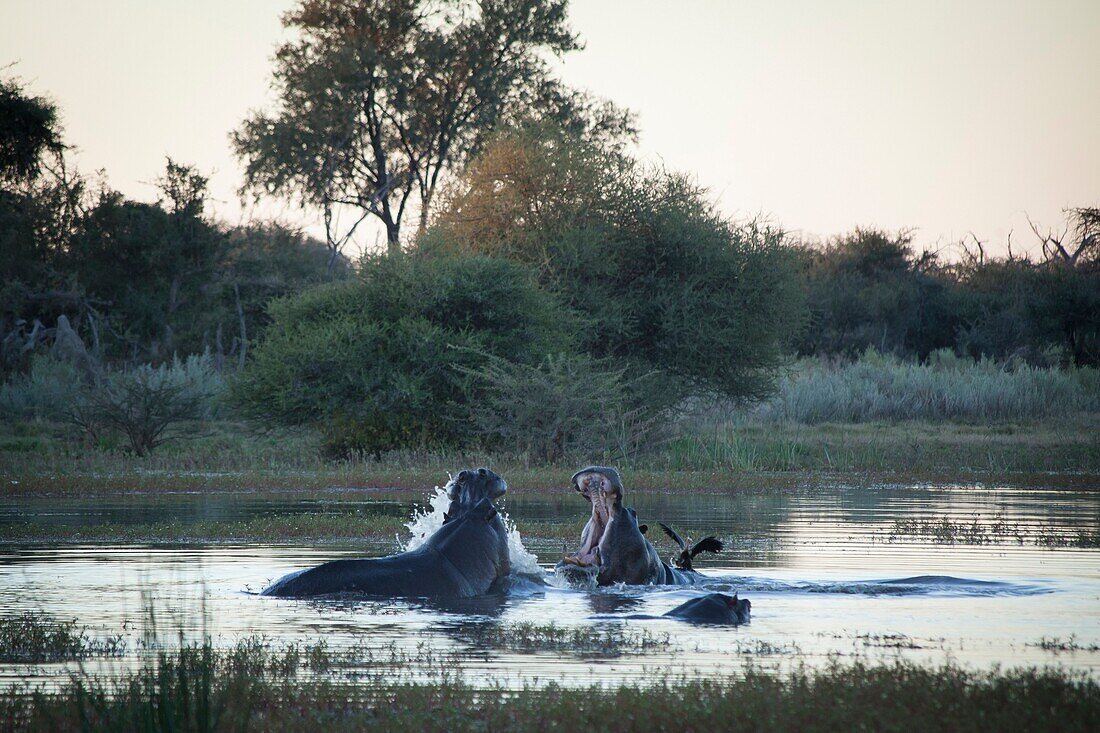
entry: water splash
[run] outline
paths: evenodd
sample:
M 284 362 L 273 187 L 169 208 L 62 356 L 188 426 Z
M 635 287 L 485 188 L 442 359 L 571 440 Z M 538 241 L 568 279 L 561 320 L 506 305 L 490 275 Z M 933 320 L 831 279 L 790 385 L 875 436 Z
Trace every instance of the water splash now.
M 512 574 L 542 576 L 544 572 L 538 563 L 537 557 L 526 549 L 523 545 L 519 530 L 514 523 L 505 513 L 501 512 L 501 516 L 508 534 L 508 544 L 511 568 Z
M 404 546 L 404 551 L 415 550 L 424 544 L 430 536 L 442 527 L 444 520 L 444 515 L 450 504 L 449 496 L 444 488 L 436 487 L 435 494 L 429 500 L 429 507 L 415 509 L 409 522 L 404 523 L 411 535 Z M 538 564 L 537 557 L 524 547 L 519 530 L 505 512 L 501 511 L 500 515 L 507 532 L 510 563 L 513 574 L 532 575 L 542 575 L 543 571 Z
M 412 534 L 403 547 L 405 551 L 415 550 L 424 544 L 429 537 L 442 527 L 444 520 L 444 516 L 450 504 L 450 499 L 445 489 L 437 486 L 435 495 L 429 499 L 430 508 L 416 508 L 409 522 L 404 523 Z

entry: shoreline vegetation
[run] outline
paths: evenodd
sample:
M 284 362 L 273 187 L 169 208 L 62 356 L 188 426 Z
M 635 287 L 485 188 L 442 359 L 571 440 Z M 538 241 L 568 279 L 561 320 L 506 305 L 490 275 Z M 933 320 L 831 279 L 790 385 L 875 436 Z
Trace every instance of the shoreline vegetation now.
M 1050 667 L 978 672 L 954 666 L 924 667 L 908 663 L 833 662 L 818 671 L 799 666 L 787 672 L 750 665 L 742 676 L 698 680 L 661 672 L 641 683 L 575 689 L 552 682 L 527 682 L 516 689 L 470 684 L 451 656 L 421 652 L 416 658 L 384 648 L 329 649 L 325 643 L 280 646 L 253 636 L 223 650 L 206 643 L 181 643 L 177 649 L 150 648 L 137 668 L 116 668 L 105 676 L 78 672 L 51 690 L 18 684 L 0 692 L 0 716 L 11 731 L 125 730 L 144 729 L 187 730 L 261 729 L 266 730 L 359 730 L 367 727 L 384 730 L 694 730 L 725 729 L 833 731 L 839 729 L 910 730 L 1028 730 L 1091 731 L 1100 726 L 1100 684 L 1086 675 Z M 520 648 L 553 653 L 564 643 L 571 650 L 577 641 L 570 631 L 548 626 L 544 629 L 516 628 L 508 638 Z M 594 645 L 595 652 L 636 653 L 661 640 L 643 636 L 597 634 L 580 640 Z
M 821 423 L 816 425 L 752 422 L 692 426 L 654 452 L 613 462 L 630 475 L 631 489 L 663 493 L 687 489 L 720 493 L 800 490 L 823 484 L 877 485 L 902 480 L 912 483 L 967 482 L 1100 489 L 1100 415 L 1081 413 L 1059 420 L 988 425 L 922 422 Z M 136 457 L 119 446 L 98 446 L 79 439 L 66 424 L 43 421 L 0 424 L 0 496 L 88 496 L 97 494 L 190 491 L 285 493 L 349 489 L 404 490 L 423 493 L 447 481 L 447 472 L 474 465 L 489 465 L 506 476 L 512 488 L 536 494 L 562 491 L 573 469 L 591 460 L 582 455 L 543 465 L 526 461 L 524 456 L 474 451 L 395 451 L 380 458 L 324 459 L 318 451 L 319 435 L 306 430 L 262 434 L 240 421 L 210 421 L 190 426 L 188 435 L 168 444 L 152 456 Z

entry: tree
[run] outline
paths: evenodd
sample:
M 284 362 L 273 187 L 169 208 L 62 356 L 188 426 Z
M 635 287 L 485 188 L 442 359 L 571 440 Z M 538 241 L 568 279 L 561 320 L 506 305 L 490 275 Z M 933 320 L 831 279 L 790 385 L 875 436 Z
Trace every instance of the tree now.
M 411 204 L 419 206 L 419 229 L 424 230 L 442 174 L 477 152 L 496 123 L 536 114 L 564 119 L 593 136 L 614 138 L 633 135 L 632 116 L 607 103 L 599 103 L 551 78 L 543 53 L 561 54 L 579 48 L 577 37 L 566 28 L 566 0 L 304 0 L 282 20 L 296 36 L 277 51 L 273 83 L 279 98 L 275 113 L 255 112 L 231 135 L 235 152 L 246 163 L 244 192 L 285 196 L 322 210 L 332 261 L 368 216 L 375 216 L 385 227 L 390 252 L 400 248 L 401 227 Z M 342 213 L 351 223 L 339 224 Z
M 53 102 L 40 97 L 29 96 L 15 79 L 0 80 L 0 182 L 28 181 L 38 176 L 45 156 L 47 152 L 60 152 L 63 148 L 57 108 Z
M 501 133 L 471 164 L 449 193 L 432 229 L 417 245 L 426 251 L 439 250 L 508 257 L 537 268 L 541 283 L 583 317 L 581 346 L 595 359 L 610 359 L 631 378 L 656 371 L 663 379 L 651 379 L 652 399 L 674 401 L 688 394 L 717 393 L 735 399 L 754 399 L 768 394 L 786 349 L 802 322 L 803 302 L 794 254 L 781 231 L 760 222 L 734 224 L 715 212 L 706 192 L 684 175 L 644 166 L 620 151 L 589 142 L 545 123 Z
M 211 331 L 219 319 L 215 281 L 226 252 L 225 234 L 203 216 L 206 179 L 191 168 L 168 159 L 165 174 L 159 181 L 163 198 L 155 205 L 125 199 L 120 193 L 103 188 L 84 216 L 65 257 L 65 265 L 85 291 L 106 302 L 107 330 L 128 357 L 144 356 L 154 360 L 170 357 L 173 352 L 192 353 L 200 350 L 204 332 Z
M 88 301 L 66 281 L 61 265 L 67 245 L 80 220 L 84 190 L 83 180 L 67 170 L 57 107 L 51 100 L 29 95 L 16 79 L 0 79 L 0 372 L 26 365 L 29 356 L 46 338 L 59 313 L 75 313 L 88 309 Z
M 880 352 L 923 358 L 936 349 L 954 347 L 959 323 L 949 279 L 941 276 L 941 267 L 934 253 L 915 254 L 911 234 L 905 230 L 895 234 L 875 229 L 858 228 L 852 232 L 836 237 L 821 247 L 808 247 L 803 250 L 811 323 L 799 345 L 799 351 L 810 354 L 842 354 L 854 357 L 872 347 Z

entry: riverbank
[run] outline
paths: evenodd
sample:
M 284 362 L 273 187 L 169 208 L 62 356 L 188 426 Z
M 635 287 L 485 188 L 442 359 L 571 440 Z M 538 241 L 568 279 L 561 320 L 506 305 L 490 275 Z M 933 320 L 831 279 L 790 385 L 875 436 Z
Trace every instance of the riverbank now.
M 952 423 L 756 424 L 699 425 L 682 430 L 679 436 L 654 452 L 614 462 L 623 472 L 629 488 L 636 490 L 732 492 L 801 490 L 827 481 L 871 486 L 902 479 L 906 482 L 975 482 L 1025 486 L 1037 483 L 1081 489 L 1100 486 L 1100 416 L 1086 414 L 1056 422 L 986 425 Z M 568 476 L 590 457 L 575 456 L 550 466 L 534 465 L 516 455 L 470 451 L 404 451 L 373 458 L 334 461 L 321 458 L 318 436 L 308 431 L 265 433 L 235 421 L 192 424 L 183 437 L 140 459 L 114 445 L 89 445 L 61 423 L 25 422 L 0 425 L 0 491 L 9 496 L 85 496 L 120 493 L 197 492 L 312 492 L 338 488 L 403 489 L 421 494 L 447 481 L 447 473 L 465 466 L 488 465 L 505 475 L 514 491 L 549 493 L 567 489 Z

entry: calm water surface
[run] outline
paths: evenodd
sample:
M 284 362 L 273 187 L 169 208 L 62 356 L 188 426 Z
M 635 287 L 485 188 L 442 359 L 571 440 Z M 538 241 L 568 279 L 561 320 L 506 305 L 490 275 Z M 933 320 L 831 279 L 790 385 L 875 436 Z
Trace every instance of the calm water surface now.
M 388 554 L 398 541 L 344 547 L 232 546 L 87 546 L 58 548 L 0 545 L 0 615 L 39 611 L 87 625 L 92 636 L 122 633 L 134 649 L 146 626 L 145 610 L 155 609 L 162 638 L 209 636 L 226 647 L 245 635 L 260 634 L 278 642 L 326 640 L 332 648 L 351 645 L 450 655 L 473 682 L 559 681 L 567 684 L 614 683 L 666 673 L 694 675 L 736 674 L 750 664 L 785 667 L 794 664 L 824 665 L 833 659 L 901 659 L 930 663 L 953 661 L 972 668 L 1054 664 L 1096 674 L 1100 669 L 1100 550 L 1038 547 L 1034 539 L 1100 527 L 1100 492 L 967 486 L 889 486 L 873 489 L 836 486 L 790 495 L 635 494 L 630 497 L 643 522 L 665 521 L 688 535 L 719 534 L 730 548 L 701 567 L 709 579 L 705 587 L 579 590 L 521 582 L 506 596 L 456 606 L 403 601 L 298 601 L 258 597 L 253 593 L 285 573 L 339 557 Z M 18 500 L 0 508 L 0 524 L 21 521 L 64 524 L 147 522 L 169 517 L 182 520 L 243 519 L 256 515 L 332 511 L 377 512 L 409 516 L 413 503 L 363 492 L 343 492 L 308 500 L 252 501 L 232 495 L 184 496 L 150 505 L 139 500 L 65 503 Z M 642 654 L 627 643 L 620 654 L 596 658 L 566 651 L 516 652 L 494 642 L 493 630 L 519 622 L 610 628 L 647 633 L 668 643 Z M 707 590 L 736 591 L 753 602 L 752 623 L 736 628 L 700 628 L 654 617 Z M 936 544 L 893 533 L 896 520 L 943 519 L 986 527 L 998 522 L 1012 531 L 984 538 L 989 544 Z M 519 522 L 581 519 L 588 505 L 565 492 L 562 497 L 507 497 L 506 512 Z M 64 665 L 0 665 L 0 681 L 58 677 L 68 670 Z M 524 544 L 547 569 L 562 555 L 560 542 L 526 540 Z M 1073 647 L 1056 653 L 1039 646 L 1045 637 Z M 651 533 L 666 556 L 672 544 Z M 91 663 L 117 667 L 126 659 Z

